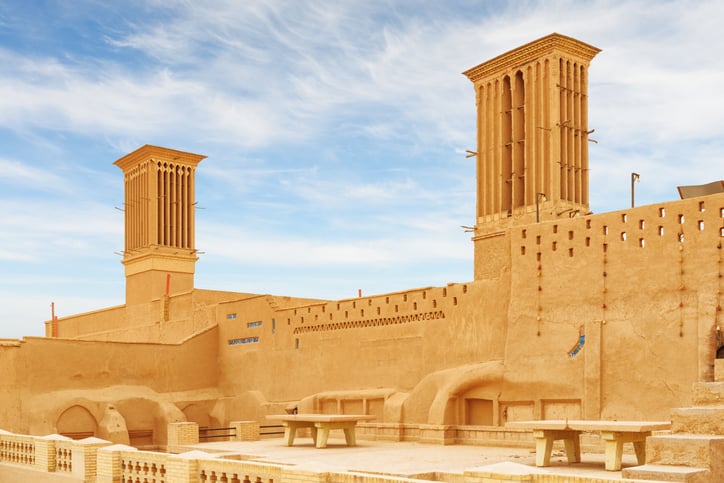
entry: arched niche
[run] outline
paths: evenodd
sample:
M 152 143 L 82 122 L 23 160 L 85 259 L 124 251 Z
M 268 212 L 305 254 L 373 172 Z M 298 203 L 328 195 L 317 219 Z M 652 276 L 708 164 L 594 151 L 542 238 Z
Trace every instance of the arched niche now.
M 55 425 L 57 433 L 63 435 L 76 439 L 82 439 L 88 437 L 96 436 L 97 426 L 97 421 L 88 409 L 80 405 L 73 405 L 61 413 Z
M 184 407 L 182 410 L 188 422 L 194 422 L 198 424 L 199 428 L 211 427 L 211 419 L 208 412 L 207 408 L 199 404 L 191 403 Z

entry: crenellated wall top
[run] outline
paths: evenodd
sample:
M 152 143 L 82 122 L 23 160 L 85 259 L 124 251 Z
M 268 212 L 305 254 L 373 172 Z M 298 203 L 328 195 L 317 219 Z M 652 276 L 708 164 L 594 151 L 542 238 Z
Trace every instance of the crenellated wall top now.
M 480 80 L 528 63 L 557 51 L 570 56 L 578 58 L 587 63 L 602 50 L 573 38 L 556 33 L 553 33 L 523 45 L 500 55 L 462 73 L 474 83 Z

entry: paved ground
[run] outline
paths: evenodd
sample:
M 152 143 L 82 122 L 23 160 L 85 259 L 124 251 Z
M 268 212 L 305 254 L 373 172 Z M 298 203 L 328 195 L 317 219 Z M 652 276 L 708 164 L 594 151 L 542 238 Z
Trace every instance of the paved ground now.
M 317 471 L 356 471 L 381 474 L 388 474 L 412 477 L 432 473 L 461 473 L 468 469 L 499 463 L 508 462 L 504 467 L 513 467 L 517 464 L 530 466 L 533 471 L 545 470 L 553 473 L 571 475 L 576 474 L 591 477 L 621 478 L 621 472 L 605 471 L 603 454 L 583 453 L 581 463 L 568 464 L 564 452 L 560 450 L 554 451 L 550 467 L 540 469 L 535 467 L 535 454 L 533 449 L 510 448 L 458 445 L 432 445 L 409 442 L 358 441 L 357 447 L 348 447 L 342 437 L 336 438 L 330 435 L 327 449 L 316 449 L 311 438 L 298 437 L 292 447 L 287 447 L 281 438 L 265 439 L 254 442 L 217 442 L 196 444 L 192 449 L 210 452 L 220 452 L 255 461 L 295 465 L 301 469 Z M 623 467 L 636 466 L 635 455 L 623 453 Z

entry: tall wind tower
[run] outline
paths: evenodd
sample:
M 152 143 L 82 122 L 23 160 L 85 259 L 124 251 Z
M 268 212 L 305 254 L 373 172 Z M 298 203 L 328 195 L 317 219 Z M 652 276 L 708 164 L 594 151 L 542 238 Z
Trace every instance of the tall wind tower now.
M 164 296 L 191 291 L 194 286 L 195 263 L 198 259 L 194 241 L 195 203 L 195 168 L 205 156 L 149 145 L 145 145 L 113 163 L 124 171 L 125 247 L 123 261 L 126 279 L 126 305 L 132 305 L 158 299 Z
M 502 54 L 463 73 L 474 83 L 477 108 L 477 201 L 475 233 L 476 268 L 486 238 L 499 236 L 509 227 L 589 212 L 588 119 L 588 69 L 590 62 L 600 49 L 563 35 L 554 33 Z

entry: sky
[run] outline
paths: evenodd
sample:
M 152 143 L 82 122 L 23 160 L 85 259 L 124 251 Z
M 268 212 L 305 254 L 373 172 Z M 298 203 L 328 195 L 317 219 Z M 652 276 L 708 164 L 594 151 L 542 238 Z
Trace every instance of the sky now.
M 474 90 L 464 71 L 513 48 L 556 31 L 603 49 L 589 69 L 589 125 L 598 144 L 590 144 L 591 208 L 595 213 L 624 209 L 630 205 L 630 172 L 642 175 L 636 190 L 637 205 L 677 199 L 676 186 L 724 179 L 724 1 L 599 1 L 397 0 L 124 0 L 0 0 L 0 339 L 43 335 L 53 301 L 59 317 L 124 304 L 123 239 L 123 177 L 113 161 L 147 143 L 209 156 L 196 170 L 196 248 L 201 251 L 194 280 L 197 288 L 331 299 L 377 294 L 473 280 L 473 245 L 462 225 L 475 225 L 475 167 L 464 151 L 476 148 Z

